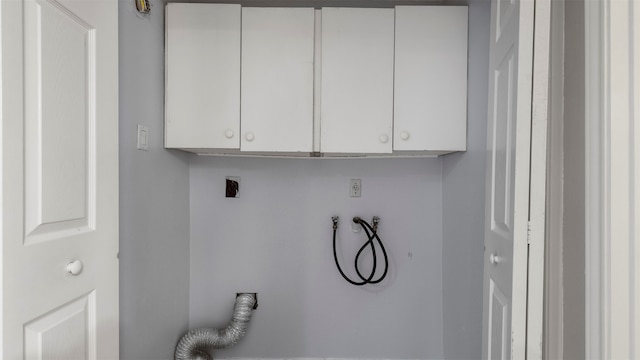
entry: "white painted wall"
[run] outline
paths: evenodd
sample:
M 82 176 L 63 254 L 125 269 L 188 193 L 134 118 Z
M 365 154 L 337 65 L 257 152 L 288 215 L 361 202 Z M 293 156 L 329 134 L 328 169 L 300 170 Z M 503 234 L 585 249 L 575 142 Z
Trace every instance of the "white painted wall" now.
M 484 238 L 484 215 L 487 103 L 490 18 L 490 1 L 482 0 L 470 0 L 469 5 L 469 56 L 468 79 L 468 135 L 466 152 L 453 154 L 443 157 L 443 248 L 442 256 L 443 266 L 443 323 L 444 357 L 448 359 L 479 359 L 482 349 L 482 289 Z
M 230 317 L 235 293 L 241 291 L 258 292 L 259 304 L 246 337 L 233 349 L 215 352 L 216 358 L 251 357 L 269 358 L 316 357 L 410 359 L 439 359 L 443 357 L 442 316 L 442 161 L 438 159 L 356 159 L 346 160 L 225 158 L 193 157 L 190 168 L 191 206 L 191 272 L 190 327 L 224 326 Z M 391 263 L 388 279 L 380 286 L 354 287 L 341 278 L 333 262 L 331 215 L 341 216 L 340 243 L 353 249 L 364 241 L 363 235 L 351 233 L 350 218 L 356 215 L 369 219 L 375 214 L 381 217 L 380 234 L 387 247 Z M 241 176 L 240 198 L 225 198 L 225 176 Z M 348 198 L 349 178 L 362 178 L 362 198 Z M 344 266 L 352 262 L 352 258 L 345 258 Z
M 164 72 L 164 4 L 160 1 L 151 0 L 153 9 L 150 15 L 140 16 L 135 10 L 134 1 L 119 1 L 120 115 L 120 351 L 122 360 L 173 359 L 173 349 L 182 333 L 188 328 L 189 267 L 189 202 L 188 156 L 178 151 L 163 150 Z M 138 123 L 149 127 L 149 151 L 136 150 L 136 127 Z

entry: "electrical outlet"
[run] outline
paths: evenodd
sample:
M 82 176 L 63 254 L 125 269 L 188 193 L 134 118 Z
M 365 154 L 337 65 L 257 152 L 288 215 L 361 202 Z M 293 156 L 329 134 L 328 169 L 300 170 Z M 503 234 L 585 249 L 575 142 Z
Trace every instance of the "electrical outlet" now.
M 362 188 L 361 179 L 350 179 L 350 197 L 361 197 L 361 190 Z

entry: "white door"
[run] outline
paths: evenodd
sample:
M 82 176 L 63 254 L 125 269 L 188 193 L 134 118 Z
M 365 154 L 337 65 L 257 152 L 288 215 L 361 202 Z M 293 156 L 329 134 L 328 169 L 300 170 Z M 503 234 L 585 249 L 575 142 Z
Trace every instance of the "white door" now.
M 118 66 L 117 0 L 1 0 L 0 5 L 1 40 L 2 192 L 2 309 L 1 347 L 3 359 L 117 359 L 119 354 L 118 327 Z M 68 273 L 67 265 L 74 262 L 75 266 Z
M 492 1 L 489 88 L 485 230 L 483 344 L 483 359 L 525 359 L 526 341 L 527 259 L 527 237 L 529 204 L 531 111 L 532 97 L 532 75 L 534 0 L 497 1 Z
M 241 142 L 241 151 L 312 152 L 313 147 L 314 33 L 315 28 L 313 8 L 242 8 L 241 120 L 243 135 Z
M 392 144 L 394 47 L 394 9 L 337 8 L 322 8 L 321 81 L 321 151 L 329 153 L 392 153 Z

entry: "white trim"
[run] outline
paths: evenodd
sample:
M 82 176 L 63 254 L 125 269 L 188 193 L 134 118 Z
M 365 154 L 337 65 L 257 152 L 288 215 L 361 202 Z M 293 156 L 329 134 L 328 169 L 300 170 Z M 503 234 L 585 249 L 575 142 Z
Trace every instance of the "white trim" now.
M 634 22 L 637 18 L 640 10 L 632 0 L 605 0 L 587 2 L 585 17 L 586 23 L 586 101 L 587 121 L 586 144 L 587 163 L 586 218 L 587 230 L 586 263 L 586 358 L 635 358 L 640 334 L 640 298 L 637 294 L 640 289 L 640 250 L 636 244 L 640 207 L 639 193 L 640 185 L 640 147 L 636 146 L 639 135 L 640 87 L 640 31 Z
M 4 236 L 4 172 L 0 172 L 0 177 L 0 349 L 4 349 L 4 325 L 4 305 L 3 301 L 4 295 L 4 275 L 3 271 L 4 265 L 4 260 L 3 246 L 5 237 Z M 2 57 L 5 56 L 6 52 L 3 47 L 4 43 L 2 36 L 3 33 L 6 34 L 8 30 L 3 30 L 3 3 L 0 3 L 0 169 L 4 169 L 4 156 L 5 152 L 3 147 L 4 141 L 4 123 L 3 98 L 3 76 L 4 70 Z M 0 350 L 0 359 L 3 359 L 3 351 Z
M 533 50 L 533 71 L 531 119 L 531 143 L 529 219 L 530 231 L 528 259 L 527 310 L 527 341 L 526 358 L 530 360 L 543 359 L 543 319 L 545 252 L 545 232 L 547 147 L 549 87 L 550 45 L 551 15 L 551 0 L 535 0 L 535 16 Z
M 605 56 L 609 57 L 605 64 L 605 81 L 603 85 L 605 92 L 605 116 L 603 120 L 608 121 L 609 133 L 609 141 L 605 148 L 605 174 L 608 178 L 605 190 L 608 195 L 604 207 L 609 226 L 605 228 L 604 244 L 606 249 L 604 254 L 610 256 L 605 261 L 605 277 L 604 282 L 608 298 L 605 302 L 605 326 L 607 358 L 635 358 L 635 346 L 632 336 L 634 332 L 633 316 L 635 312 L 633 288 L 634 278 L 634 233 L 635 227 L 631 218 L 634 213 L 633 195 L 634 191 L 634 133 L 633 118 L 635 107 L 633 96 L 635 85 L 633 81 L 633 70 L 634 60 L 630 45 L 633 38 L 633 30 L 630 16 L 633 6 L 633 1 L 609 0 L 605 2 L 605 25 L 604 30 Z

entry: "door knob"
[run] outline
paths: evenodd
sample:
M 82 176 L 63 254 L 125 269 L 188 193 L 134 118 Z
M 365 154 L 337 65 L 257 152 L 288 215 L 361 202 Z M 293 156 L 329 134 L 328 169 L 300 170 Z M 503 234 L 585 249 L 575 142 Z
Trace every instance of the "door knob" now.
M 83 265 L 82 261 L 78 260 L 75 260 L 66 265 L 66 271 L 72 275 L 75 276 L 79 275 L 82 271 L 83 269 Z
M 496 265 L 504 260 L 503 259 L 503 258 L 499 256 L 498 255 L 497 253 L 493 253 L 491 254 L 489 259 L 491 264 Z

